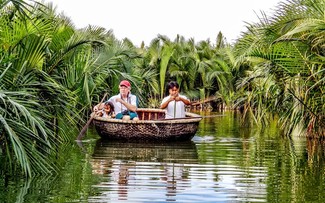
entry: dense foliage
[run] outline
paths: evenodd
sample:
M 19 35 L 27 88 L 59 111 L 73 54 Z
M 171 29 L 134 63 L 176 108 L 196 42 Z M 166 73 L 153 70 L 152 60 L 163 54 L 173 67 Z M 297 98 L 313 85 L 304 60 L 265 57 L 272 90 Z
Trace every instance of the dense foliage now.
M 76 131 L 81 128 L 93 104 L 99 101 L 105 92 L 116 94 L 118 81 L 123 78 L 130 80 L 133 85 L 132 92 L 139 95 L 141 107 L 157 107 L 165 93 L 165 84 L 170 80 L 177 80 L 181 85 L 181 90 L 193 100 L 213 97 L 216 107 L 233 109 L 238 108 L 243 109 L 243 116 L 252 115 L 257 124 L 267 124 L 273 116 L 279 117 L 280 125 L 288 136 L 294 130 L 299 129 L 308 136 L 317 138 L 325 136 L 325 85 L 324 74 L 325 36 L 324 32 L 325 22 L 324 18 L 325 4 L 323 0 L 291 0 L 279 4 L 273 16 L 269 17 L 265 15 L 260 18 L 260 22 L 247 25 L 248 29 L 235 44 L 228 44 L 221 32 L 214 43 L 207 41 L 196 42 L 192 39 L 187 40 L 179 35 L 173 41 L 160 34 L 147 46 L 135 47 L 129 39 L 116 40 L 112 31 L 99 27 L 89 26 L 82 29 L 76 29 L 71 21 L 63 15 L 58 15 L 51 4 L 37 3 L 29 4 L 24 1 L 1 1 L 0 3 L 0 149 L 1 167 L 6 171 L 21 171 L 27 175 L 41 172 L 50 173 L 55 167 L 53 160 L 55 150 L 60 143 L 70 141 L 75 138 L 68 133 L 72 125 Z

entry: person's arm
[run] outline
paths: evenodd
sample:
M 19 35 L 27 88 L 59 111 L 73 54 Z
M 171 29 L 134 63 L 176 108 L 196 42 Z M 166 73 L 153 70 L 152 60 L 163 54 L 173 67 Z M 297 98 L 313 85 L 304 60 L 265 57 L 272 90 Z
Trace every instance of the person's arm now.
M 123 105 L 129 110 L 135 112 L 137 109 L 138 108 L 134 105 L 125 101 L 118 97 L 117 99 L 116 97 L 116 102 L 119 102 Z
M 169 103 L 170 102 L 174 100 L 176 98 L 172 96 L 170 96 L 167 100 L 167 98 L 163 100 L 161 105 L 160 108 L 163 109 L 167 108 L 167 107 Z M 167 101 L 164 101 L 165 100 Z
M 98 104 L 93 107 L 93 111 L 96 112 L 103 109 L 104 107 L 104 103 L 100 103 L 102 104 Z
M 186 105 L 190 105 L 191 103 L 189 99 L 188 99 L 184 96 L 185 97 L 179 96 L 178 96 L 174 99 L 177 101 L 181 101 Z
M 103 109 L 105 104 L 105 102 L 100 103 L 98 104 L 93 107 L 93 111 L 95 111 L 95 112 Z M 111 100 L 115 97 L 113 96 L 106 101 L 106 102 L 113 101 Z

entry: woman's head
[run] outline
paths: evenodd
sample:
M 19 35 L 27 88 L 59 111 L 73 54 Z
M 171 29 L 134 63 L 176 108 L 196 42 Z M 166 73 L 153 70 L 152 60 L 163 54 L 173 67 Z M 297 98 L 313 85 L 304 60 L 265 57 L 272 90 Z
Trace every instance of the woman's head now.
M 176 81 L 172 81 L 168 83 L 167 88 L 169 92 L 169 93 L 171 96 L 175 96 L 178 95 L 179 91 L 179 85 Z

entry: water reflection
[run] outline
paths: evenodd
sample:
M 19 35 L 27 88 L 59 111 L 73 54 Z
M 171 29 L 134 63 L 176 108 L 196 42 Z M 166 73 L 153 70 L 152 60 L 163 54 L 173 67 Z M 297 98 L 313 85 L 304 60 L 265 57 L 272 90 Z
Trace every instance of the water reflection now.
M 236 143 L 240 144 L 248 141 L 240 139 L 223 139 L 218 142 L 211 142 L 204 144 L 205 149 L 200 149 L 204 152 L 203 156 L 213 157 L 214 161 L 210 159 L 201 162 L 197 152 L 197 146 L 202 146 L 202 142 L 198 145 L 192 142 L 150 144 L 109 142 L 110 141 L 99 140 L 96 144 L 95 148 L 91 161 L 93 173 L 101 177 L 101 181 L 95 186 L 99 191 L 97 195 L 89 198 L 89 202 L 106 201 L 116 201 L 127 200 L 133 202 L 149 202 L 156 201 L 167 202 L 171 201 L 212 202 L 222 202 L 231 200 L 244 201 L 263 201 L 266 197 L 266 181 L 268 172 L 266 167 L 262 166 L 249 166 L 239 167 L 236 163 L 235 159 L 242 160 L 242 152 L 238 148 Z M 233 156 L 233 160 L 228 158 Z
M 96 143 L 93 155 L 93 159 L 116 160 L 127 160 L 147 162 L 167 162 L 190 163 L 197 163 L 198 156 L 196 146 L 192 141 L 184 142 L 155 143 L 148 143 L 150 142 L 142 143 L 122 142 L 99 139 Z
M 102 181 L 96 187 L 102 191 L 102 195 L 90 198 L 90 201 L 98 201 L 98 198 L 106 201 L 127 200 L 131 201 L 148 199 L 148 194 L 153 197 L 157 198 L 166 197 L 165 201 L 173 201 L 177 190 L 181 190 L 189 186 L 187 182 L 189 174 L 188 172 L 191 164 L 198 164 L 198 156 L 196 146 L 193 142 L 157 143 L 133 143 L 115 142 L 102 140 L 98 140 L 93 153 L 91 161 L 93 174 L 102 175 Z
M 309 165 L 313 165 L 316 161 L 316 163 L 321 163 L 321 164 L 325 163 L 325 141 L 323 141 L 307 139 L 307 145 L 308 163 Z
M 212 115 L 202 120 L 197 134 L 191 142 L 169 143 L 124 143 L 99 140 L 95 130 L 92 137 L 77 143 L 81 146 L 69 144 L 58 149 L 57 160 L 63 167 L 57 176 L 36 177 L 28 180 L 12 175 L 3 174 L 1 168 L 4 163 L 0 163 L 0 202 L 165 202 L 276 202 L 324 202 L 323 196 L 325 185 L 325 143 L 296 136 L 291 139 L 286 139 L 279 134 L 277 126 L 262 130 L 253 126 L 245 126 L 239 125 L 240 120 L 236 116 L 228 115 Z

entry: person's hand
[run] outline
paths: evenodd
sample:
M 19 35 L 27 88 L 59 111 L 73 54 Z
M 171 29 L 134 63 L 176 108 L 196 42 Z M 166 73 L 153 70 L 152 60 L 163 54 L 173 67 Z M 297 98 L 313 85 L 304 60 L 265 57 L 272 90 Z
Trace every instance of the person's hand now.
M 170 97 L 170 101 L 174 101 L 172 100 L 179 101 L 180 100 L 178 94 L 174 94 L 176 95 L 171 95 Z
M 103 116 L 103 113 L 100 111 L 94 113 L 96 114 L 94 115 L 101 116 L 99 117 Z
M 175 101 L 180 101 L 182 99 L 178 96 L 176 96 L 175 99 Z
M 97 112 L 98 110 L 98 106 L 96 105 L 93 109 L 94 112 Z
M 122 103 L 123 100 L 120 98 L 116 98 L 116 100 L 114 101 Z

